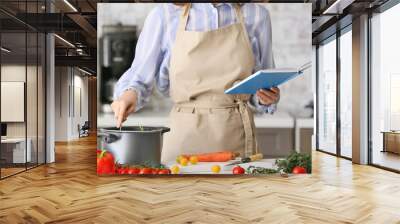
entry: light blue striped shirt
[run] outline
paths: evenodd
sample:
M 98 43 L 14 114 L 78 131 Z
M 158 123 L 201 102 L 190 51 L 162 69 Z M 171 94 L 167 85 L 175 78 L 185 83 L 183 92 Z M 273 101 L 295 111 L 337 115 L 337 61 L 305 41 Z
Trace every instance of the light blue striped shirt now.
M 182 8 L 173 4 L 161 4 L 153 9 L 147 17 L 142 31 L 139 37 L 136 48 L 135 57 L 131 67 L 123 74 L 117 83 L 114 94 L 114 99 L 117 99 L 122 93 L 128 89 L 134 89 L 138 94 L 138 100 L 136 110 L 142 108 L 148 101 L 155 81 L 156 86 L 160 92 L 167 96 L 169 95 L 169 65 L 171 53 L 171 49 L 174 43 Z M 245 25 L 252 47 L 255 58 L 255 65 L 254 72 L 263 69 L 274 68 L 274 63 L 272 51 L 272 42 L 271 23 L 269 13 L 266 8 L 260 5 L 251 3 L 247 3 L 242 5 L 241 9 L 245 20 Z M 195 31 L 203 31 L 214 30 L 238 22 L 234 6 L 230 3 L 196 3 L 191 6 L 186 30 Z M 274 104 L 268 106 L 260 105 L 255 95 L 251 98 L 250 103 L 257 111 L 273 113 L 276 109 L 276 105 Z

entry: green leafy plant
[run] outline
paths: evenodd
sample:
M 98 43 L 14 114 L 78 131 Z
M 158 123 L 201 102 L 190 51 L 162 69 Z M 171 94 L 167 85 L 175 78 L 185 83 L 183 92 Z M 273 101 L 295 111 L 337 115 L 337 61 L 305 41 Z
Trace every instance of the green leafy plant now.
M 292 173 L 293 168 L 296 166 L 300 166 L 305 168 L 307 172 L 307 173 L 311 173 L 312 166 L 311 155 L 302 153 L 299 153 L 294 151 L 288 156 L 284 159 L 277 159 L 275 163 L 278 168 L 278 170 L 287 173 Z

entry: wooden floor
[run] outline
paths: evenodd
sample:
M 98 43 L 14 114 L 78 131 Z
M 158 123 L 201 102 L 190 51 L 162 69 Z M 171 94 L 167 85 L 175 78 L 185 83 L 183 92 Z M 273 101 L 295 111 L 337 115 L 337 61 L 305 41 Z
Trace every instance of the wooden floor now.
M 379 223 L 400 223 L 400 175 L 368 166 L 352 165 L 349 161 L 340 159 L 321 153 L 313 153 L 313 175 L 303 175 L 286 178 L 277 176 L 261 177 L 206 178 L 202 177 L 175 178 L 97 177 L 95 171 L 95 138 L 86 138 L 82 141 L 57 145 L 56 163 L 38 168 L 0 181 L 0 223 L 172 223 Z

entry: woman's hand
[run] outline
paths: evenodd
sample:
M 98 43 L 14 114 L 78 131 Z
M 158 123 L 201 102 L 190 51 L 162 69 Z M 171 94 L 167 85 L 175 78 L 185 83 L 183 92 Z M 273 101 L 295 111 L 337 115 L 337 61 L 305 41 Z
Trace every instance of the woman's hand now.
M 122 124 L 127 118 L 129 114 L 135 111 L 137 99 L 137 93 L 133 90 L 127 90 L 116 100 L 111 104 L 111 107 L 114 113 L 115 118 L 117 122 L 117 128 L 120 128 Z
M 277 87 L 272 87 L 272 88 L 268 90 L 266 89 L 262 89 L 258 90 L 256 94 L 258 99 L 259 99 L 260 104 L 265 105 L 270 105 L 278 102 L 280 98 L 280 89 Z

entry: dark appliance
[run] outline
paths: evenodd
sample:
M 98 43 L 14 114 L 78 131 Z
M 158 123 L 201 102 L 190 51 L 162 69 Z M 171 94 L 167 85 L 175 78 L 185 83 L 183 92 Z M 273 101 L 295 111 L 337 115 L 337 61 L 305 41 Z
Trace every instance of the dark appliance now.
M 1 135 L 2 137 L 6 137 L 7 135 L 7 124 L 5 123 L 1 123 Z
M 122 75 L 131 65 L 135 55 L 135 51 L 137 40 L 137 26 L 109 25 L 107 25 L 103 27 L 103 34 L 100 40 L 100 63 L 101 67 L 100 88 L 100 100 L 102 105 L 106 105 L 112 103 L 114 88 L 115 84 Z

